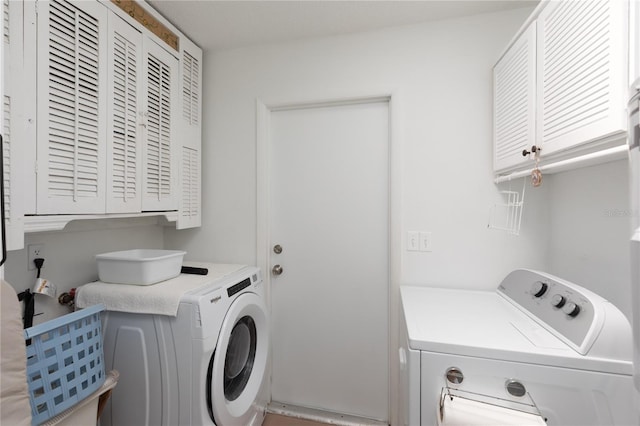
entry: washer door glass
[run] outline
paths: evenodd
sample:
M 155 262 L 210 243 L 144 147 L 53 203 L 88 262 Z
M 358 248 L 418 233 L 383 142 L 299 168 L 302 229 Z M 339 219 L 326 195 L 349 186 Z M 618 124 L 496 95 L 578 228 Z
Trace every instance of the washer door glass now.
M 243 316 L 235 325 L 232 330 L 225 358 L 224 375 L 224 393 L 227 400 L 232 401 L 236 400 L 245 388 L 249 380 L 254 365 L 256 350 L 256 330 L 255 321 L 249 316 Z

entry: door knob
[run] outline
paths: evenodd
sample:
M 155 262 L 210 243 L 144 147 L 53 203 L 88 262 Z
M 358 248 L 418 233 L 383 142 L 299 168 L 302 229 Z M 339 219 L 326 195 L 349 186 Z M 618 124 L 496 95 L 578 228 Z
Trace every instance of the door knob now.
M 272 274 L 275 276 L 281 275 L 283 273 L 283 269 L 281 265 L 274 265 L 272 269 Z
M 278 254 L 282 253 L 282 246 L 278 244 L 276 244 L 273 248 L 274 253 Z

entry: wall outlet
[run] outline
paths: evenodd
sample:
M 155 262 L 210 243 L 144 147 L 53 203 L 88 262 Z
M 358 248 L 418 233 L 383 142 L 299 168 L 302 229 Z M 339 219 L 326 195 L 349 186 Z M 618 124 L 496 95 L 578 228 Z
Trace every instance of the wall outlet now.
M 45 258 L 44 251 L 44 244 L 32 244 L 27 246 L 28 256 L 28 270 L 35 270 L 36 268 L 34 261 L 34 259 L 39 258 Z

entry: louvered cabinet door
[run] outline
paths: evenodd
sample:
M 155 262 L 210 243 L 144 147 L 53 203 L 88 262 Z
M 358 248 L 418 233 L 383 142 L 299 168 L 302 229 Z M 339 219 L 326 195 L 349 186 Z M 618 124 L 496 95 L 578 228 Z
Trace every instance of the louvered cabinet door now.
M 24 248 L 24 209 L 22 193 L 26 190 L 23 177 L 23 160 L 24 138 L 22 122 L 24 118 L 22 111 L 24 107 L 21 89 L 24 83 L 22 69 L 22 3 L 14 1 L 4 0 L 3 5 L 3 85 L 3 148 L 5 220 L 5 235 L 8 250 L 15 250 Z
M 626 59 L 628 6 L 627 2 L 619 0 L 586 0 L 574 1 L 549 2 L 538 18 L 538 137 L 541 142 L 543 156 L 572 148 L 592 141 L 621 138 L 626 130 L 624 95 L 626 91 L 627 73 Z
M 107 178 L 106 197 L 107 213 L 133 213 L 142 211 L 142 175 L 141 171 L 142 161 L 142 102 L 143 98 L 142 59 L 142 34 L 115 14 L 109 14 L 109 53 L 107 147 Z
M 202 50 L 188 40 L 183 38 L 181 42 L 182 47 L 181 68 L 181 92 L 180 141 L 182 145 L 182 156 L 180 172 L 180 204 L 176 226 L 177 229 L 199 227 L 201 223 L 201 155 L 202 146 L 201 121 L 202 108 L 201 104 L 202 90 Z
M 105 213 L 106 114 L 107 50 L 107 9 L 98 2 L 88 1 L 70 2 L 63 0 L 38 2 L 38 113 L 37 150 L 37 214 Z
M 188 147 L 183 145 L 182 150 L 181 179 L 181 194 L 180 207 L 176 225 L 176 229 L 183 229 L 197 227 L 201 226 L 201 200 L 200 196 L 201 190 L 201 170 L 200 150 Z
M 144 110 L 145 122 L 143 153 L 143 186 L 142 211 L 161 211 L 178 210 L 179 203 L 177 189 L 180 152 L 180 147 L 176 139 L 179 101 L 178 94 L 178 59 L 151 40 L 145 38 L 144 53 L 144 69 L 145 77 L 144 96 L 145 106 Z
M 535 56 L 536 30 L 535 23 L 530 26 L 510 48 L 495 66 L 493 71 L 494 81 L 494 171 L 500 172 L 520 164 L 528 160 L 521 154 L 524 149 L 528 150 L 535 144 L 536 84 L 536 69 Z

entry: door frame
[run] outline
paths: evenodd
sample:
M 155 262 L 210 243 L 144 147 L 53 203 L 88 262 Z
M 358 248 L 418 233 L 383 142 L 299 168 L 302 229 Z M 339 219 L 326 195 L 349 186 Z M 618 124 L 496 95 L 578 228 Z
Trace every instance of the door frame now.
M 401 266 L 401 164 L 402 164 L 398 114 L 398 94 L 393 92 L 378 95 L 354 96 L 335 99 L 325 99 L 321 98 L 286 102 L 266 102 L 260 99 L 256 99 L 256 192 L 257 196 L 256 227 L 256 255 L 257 265 L 263 272 L 263 278 L 265 286 L 267 306 L 270 312 L 272 308 L 271 298 L 270 243 L 270 181 L 271 168 L 269 157 L 272 144 L 271 135 L 271 114 L 279 111 L 338 106 L 379 102 L 387 103 L 389 113 L 388 158 L 388 218 L 388 260 L 389 264 L 388 289 L 388 332 L 389 340 L 388 393 L 389 423 L 393 425 L 398 423 L 398 402 L 392 390 L 397 389 L 399 373 L 398 349 L 399 345 L 398 336 L 400 313 L 400 302 L 399 293 Z M 271 350 L 269 356 L 269 379 L 271 382 Z M 270 388 L 268 400 L 271 401 Z

